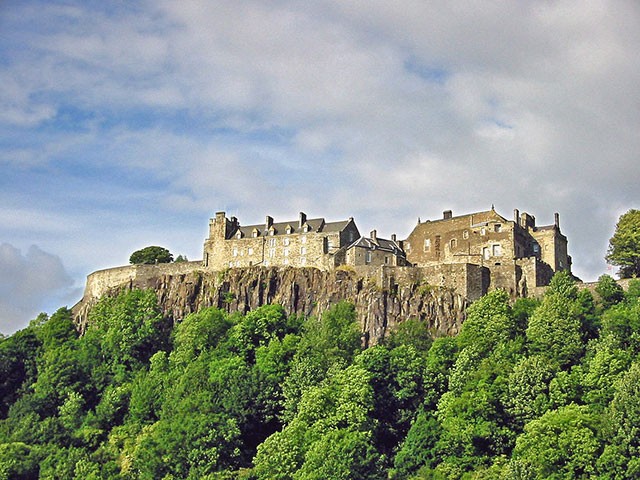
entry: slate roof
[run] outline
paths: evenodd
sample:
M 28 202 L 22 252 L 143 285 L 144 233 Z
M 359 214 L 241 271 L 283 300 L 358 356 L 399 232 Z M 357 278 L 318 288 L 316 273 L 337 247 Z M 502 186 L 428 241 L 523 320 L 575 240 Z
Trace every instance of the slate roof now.
M 405 253 L 400 247 L 397 241 L 390 240 L 377 237 L 375 238 L 367 238 L 363 236 L 351 244 L 348 248 L 364 248 L 372 250 L 380 250 L 385 251 L 404 257 Z
M 308 226 L 308 233 L 333 233 L 342 231 L 354 219 L 332 222 L 325 222 L 324 218 L 306 219 L 301 227 L 298 219 L 286 222 L 274 222 L 268 230 L 265 223 L 245 226 L 239 226 L 236 230 L 232 232 L 229 238 L 237 237 L 238 229 L 241 233 L 243 238 L 248 237 L 252 237 L 255 229 L 259 232 L 259 236 L 272 236 L 287 235 L 287 228 L 291 227 L 291 234 L 297 234 L 304 233 L 304 226 Z M 269 235 L 272 228 L 274 232 L 273 235 Z

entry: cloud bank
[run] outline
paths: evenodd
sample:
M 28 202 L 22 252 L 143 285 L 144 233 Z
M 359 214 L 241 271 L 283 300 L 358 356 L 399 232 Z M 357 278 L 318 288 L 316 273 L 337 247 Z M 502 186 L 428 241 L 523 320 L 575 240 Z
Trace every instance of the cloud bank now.
M 50 299 L 55 299 L 61 302 L 69 299 L 70 294 L 79 294 L 70 288 L 73 284 L 73 280 L 66 271 L 59 257 L 43 251 L 33 244 L 24 254 L 18 249 L 7 243 L 1 243 L 0 248 L 0 332 L 7 334 L 13 333 L 16 329 L 26 327 L 29 319 L 33 319 L 43 310 L 51 308 Z

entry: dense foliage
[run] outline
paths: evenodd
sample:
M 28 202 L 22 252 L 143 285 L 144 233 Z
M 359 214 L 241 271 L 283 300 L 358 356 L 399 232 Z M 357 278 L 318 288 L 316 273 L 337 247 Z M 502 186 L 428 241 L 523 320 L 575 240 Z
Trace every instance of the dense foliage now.
M 265 306 L 241 316 L 210 308 L 188 316 L 174 327 L 164 322 L 152 291 L 134 291 L 101 300 L 91 313 L 89 331 L 78 337 L 67 308 L 35 320 L 28 328 L 0 341 L 0 479 L 60 478 L 71 479 L 223 479 L 228 478 L 261 479 L 495 479 L 637 478 L 640 466 L 640 280 L 633 280 L 626 294 L 608 277 L 601 277 L 595 295 L 576 288 L 568 274 L 558 274 L 541 301 L 522 299 L 511 305 L 506 292 L 494 291 L 471 305 L 460 336 L 429 339 L 424 323 L 408 319 L 384 344 L 363 350 L 352 304 L 338 303 L 320 319 L 287 317 L 280 306 Z
M 613 235 L 609 242 L 609 246 L 606 259 L 609 263 L 620 267 L 619 274 L 622 278 L 640 277 L 640 210 L 631 209 L 620 217 Z
M 169 263 L 173 261 L 173 256 L 168 249 L 158 246 L 148 246 L 132 253 L 129 260 L 130 264 L 150 264 Z M 180 257 L 182 262 L 182 257 Z

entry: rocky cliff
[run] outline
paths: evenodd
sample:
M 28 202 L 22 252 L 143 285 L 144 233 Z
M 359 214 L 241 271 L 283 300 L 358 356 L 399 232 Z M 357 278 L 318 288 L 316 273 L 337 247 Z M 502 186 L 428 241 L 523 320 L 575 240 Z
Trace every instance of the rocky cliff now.
M 468 301 L 451 290 L 428 286 L 418 278 L 403 274 L 403 270 L 358 272 L 354 270 L 338 270 L 326 272 L 311 268 L 267 268 L 261 267 L 232 269 L 221 272 L 206 271 L 193 264 L 184 265 L 150 266 L 130 266 L 96 272 L 89 276 L 84 297 L 73 309 L 78 328 L 86 329 L 90 309 L 102 295 L 113 295 L 123 289 L 148 288 L 155 290 L 165 315 L 177 322 L 190 313 L 209 306 L 214 306 L 230 311 L 246 312 L 262 305 L 275 303 L 283 306 L 288 314 L 320 315 L 332 305 L 342 300 L 354 302 L 366 345 L 375 344 L 400 322 L 410 318 L 421 319 L 434 334 L 453 334 L 458 333 Z

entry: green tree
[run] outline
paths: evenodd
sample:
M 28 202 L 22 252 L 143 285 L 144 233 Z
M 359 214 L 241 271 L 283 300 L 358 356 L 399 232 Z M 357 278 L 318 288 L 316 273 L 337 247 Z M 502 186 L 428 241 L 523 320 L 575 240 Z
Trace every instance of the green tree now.
M 622 301 L 625 297 L 622 287 L 610 276 L 605 274 L 600 276 L 597 284 L 595 288 L 595 291 L 599 296 L 601 304 L 604 309 L 608 308 Z
M 632 209 L 620 216 L 614 234 L 609 241 L 609 247 L 605 258 L 609 263 L 620 267 L 619 274 L 621 278 L 628 278 L 640 275 L 640 210 Z
M 541 304 L 531 316 L 526 333 L 528 339 L 531 343 L 531 348 L 533 352 L 541 354 L 562 367 L 577 361 L 584 349 L 582 329 L 582 325 L 576 313 L 576 303 L 571 291 L 567 292 L 570 296 L 548 290 Z
M 615 384 L 616 391 L 607 413 L 607 417 L 609 429 L 606 433 L 610 440 L 599 461 L 600 470 L 607 474 L 604 478 L 613 478 L 617 479 L 636 478 L 640 475 L 640 411 L 640 363 L 635 362 L 630 368 Z
M 524 478 L 564 479 L 585 478 L 594 478 L 596 471 L 596 462 L 601 450 L 597 427 L 598 423 L 598 418 L 591 414 L 587 407 L 573 404 L 546 413 L 541 417 L 532 421 L 526 425 L 524 434 L 518 437 L 513 454 L 513 458 L 516 464 L 533 474 Z
M 165 248 L 157 246 L 149 246 L 136 251 L 131 254 L 129 261 L 132 264 L 148 264 L 169 263 L 173 261 L 173 255 Z

